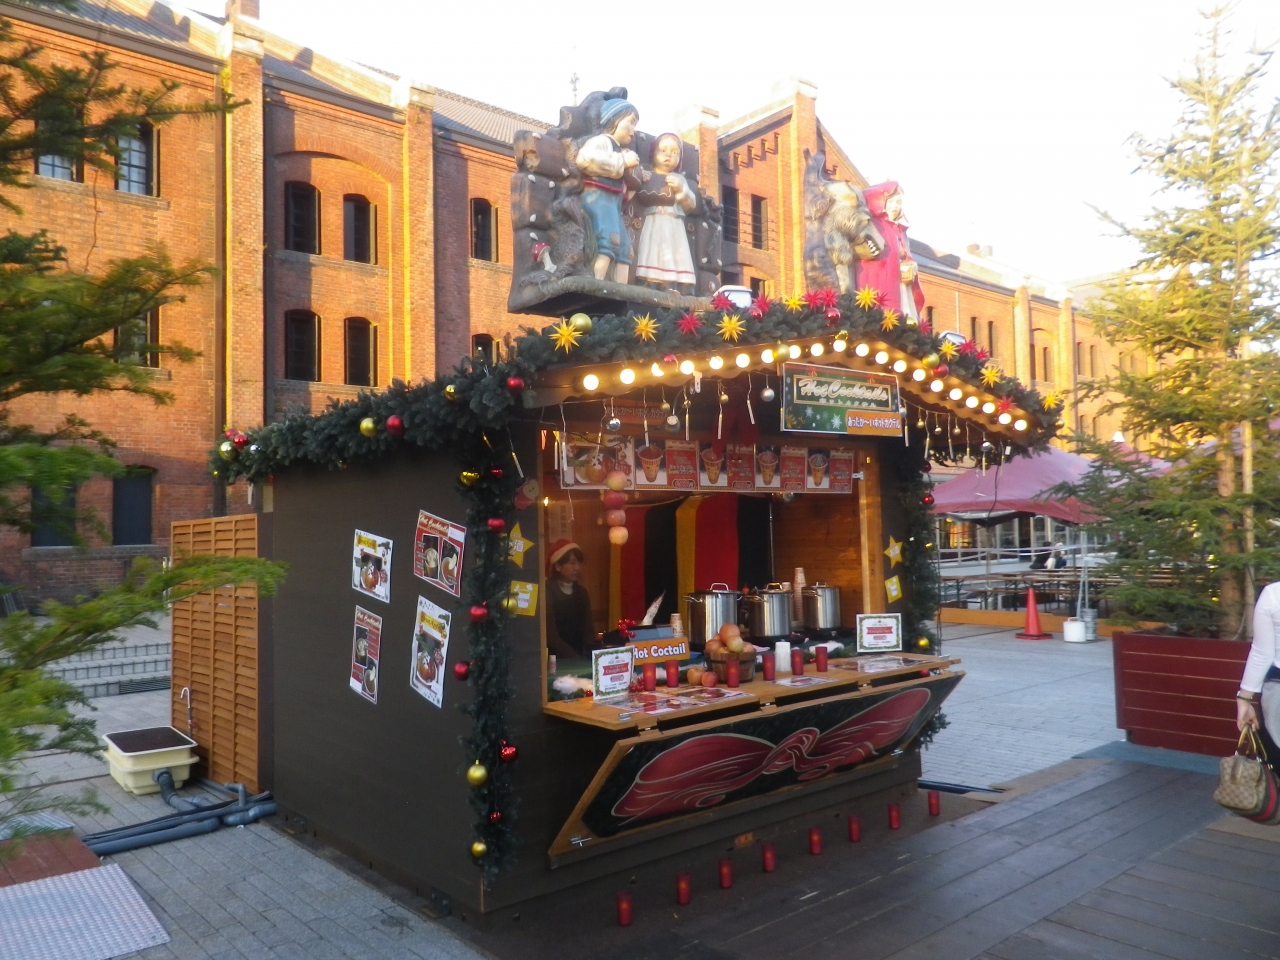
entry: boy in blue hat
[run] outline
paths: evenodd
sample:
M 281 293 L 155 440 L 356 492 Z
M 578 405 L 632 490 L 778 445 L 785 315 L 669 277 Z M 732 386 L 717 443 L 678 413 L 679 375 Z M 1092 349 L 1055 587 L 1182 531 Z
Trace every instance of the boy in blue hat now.
M 638 166 L 639 160 L 635 152 L 627 147 L 633 142 L 639 111 L 625 99 L 608 99 L 601 105 L 600 126 L 603 132 L 586 140 L 578 149 L 576 163 L 583 176 L 582 206 L 590 225 L 595 254 L 593 272 L 597 279 L 606 280 L 613 265 L 614 281 L 628 284 L 631 261 L 631 241 L 623 220 L 622 209 L 625 198 L 624 176 L 627 170 Z

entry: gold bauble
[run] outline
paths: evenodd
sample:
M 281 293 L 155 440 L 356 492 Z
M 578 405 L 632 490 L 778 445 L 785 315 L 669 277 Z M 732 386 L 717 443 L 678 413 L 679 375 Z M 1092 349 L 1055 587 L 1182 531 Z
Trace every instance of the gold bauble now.
M 460 473 L 460 479 L 463 484 L 469 487 L 475 485 L 482 478 L 479 472 L 471 470 L 465 470 Z
M 451 383 L 445 386 L 443 392 L 447 400 L 454 402 L 458 399 L 457 394 L 457 387 Z
M 362 435 L 369 438 L 377 437 L 378 429 L 376 421 L 372 417 L 367 417 L 360 420 L 359 429 Z
M 929 649 L 931 645 L 931 641 L 926 637 L 920 637 L 917 641 L 917 647 L 921 649 Z
M 468 769 L 466 773 L 466 778 L 469 785 L 474 788 L 482 786 L 487 780 L 489 774 L 486 767 L 477 760 Z
M 515 615 L 518 610 L 518 598 L 515 594 L 510 594 L 502 600 L 502 605 L 505 613 L 509 615 Z
M 236 449 L 231 440 L 223 440 L 218 447 L 218 452 L 221 458 L 227 461 L 233 460 L 236 455 Z
M 925 367 L 929 369 L 933 369 L 941 363 L 941 357 L 936 353 L 930 353 L 923 358 L 922 362 Z
M 471 844 L 470 851 L 474 859 L 482 859 L 488 852 L 487 844 L 482 840 L 476 840 Z
M 584 313 L 576 313 L 570 317 L 569 322 L 575 330 L 583 334 L 589 334 L 593 327 L 593 322 L 590 316 Z

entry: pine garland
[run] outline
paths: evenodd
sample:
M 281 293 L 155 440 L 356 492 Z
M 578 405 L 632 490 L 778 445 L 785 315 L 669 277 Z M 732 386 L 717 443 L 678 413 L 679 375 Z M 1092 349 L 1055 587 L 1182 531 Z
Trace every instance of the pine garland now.
M 472 838 L 483 842 L 487 851 L 478 860 L 486 885 L 514 861 L 516 816 L 511 764 L 500 761 L 500 751 L 507 742 L 507 711 L 512 695 L 504 607 L 508 589 L 508 533 L 492 531 L 486 521 L 499 516 L 510 530 L 518 479 L 512 463 L 509 429 L 518 404 L 536 408 L 535 378 L 543 371 L 618 362 L 651 363 L 671 354 L 720 352 L 840 333 L 882 341 L 918 358 L 940 351 L 942 339 L 905 323 L 883 330 L 884 312 L 859 308 L 849 296 L 836 300 L 837 318 L 826 310 L 771 305 L 757 320 L 746 311 L 714 310 L 701 315 L 702 325 L 689 335 L 679 331 L 677 311 L 652 311 L 595 318 L 593 328 L 567 356 L 547 336 L 555 328 L 529 329 L 509 347 L 507 359 L 492 366 L 467 358 L 448 375 L 412 386 L 396 380 L 385 390 L 334 403 L 318 416 L 296 415 L 241 435 L 210 452 L 211 473 L 224 482 L 270 482 L 275 472 L 301 462 L 341 470 L 352 464 L 372 463 L 406 449 L 454 453 L 461 471 L 475 471 L 480 479 L 471 485 L 459 481 L 458 490 L 467 504 L 468 556 L 463 582 L 466 605 L 486 607 L 489 616 L 468 625 L 472 703 L 461 708 L 473 718 L 472 734 L 462 739 L 464 768 L 477 761 L 489 771 L 485 783 L 471 792 L 471 803 L 477 817 Z M 935 614 L 938 580 L 924 545 L 932 539 L 930 515 L 924 504 L 923 445 L 916 442 L 897 469 L 909 531 L 904 551 L 909 602 L 904 622 L 907 637 L 928 636 L 936 649 L 937 637 L 923 625 Z M 1013 401 L 1028 413 L 1027 446 L 1043 447 L 1058 428 L 1056 411 L 1044 409 L 1037 393 L 1004 376 L 984 391 Z M 978 386 L 984 362 L 971 352 L 949 359 L 950 374 Z M 723 340 L 718 329 L 722 318 L 739 315 L 745 326 L 738 342 Z M 636 337 L 636 318 L 646 316 L 657 322 L 654 341 Z M 378 428 L 375 437 L 362 435 L 359 424 L 370 417 Z M 402 420 L 399 436 L 386 428 L 393 414 Z M 522 391 L 507 386 L 513 376 L 528 384 Z M 923 742 L 946 721 L 933 723 Z

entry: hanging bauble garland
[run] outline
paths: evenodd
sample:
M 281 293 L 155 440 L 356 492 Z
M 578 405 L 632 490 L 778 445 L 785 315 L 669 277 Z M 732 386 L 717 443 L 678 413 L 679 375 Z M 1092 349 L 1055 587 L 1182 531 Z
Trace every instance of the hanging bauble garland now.
M 364 417 L 359 424 L 359 430 L 362 435 L 369 438 L 377 437 L 378 429 L 376 421 L 371 417 Z

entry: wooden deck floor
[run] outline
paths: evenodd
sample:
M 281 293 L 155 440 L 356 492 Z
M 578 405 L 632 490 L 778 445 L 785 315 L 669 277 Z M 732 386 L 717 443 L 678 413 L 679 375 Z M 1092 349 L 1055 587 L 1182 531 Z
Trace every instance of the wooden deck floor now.
M 723 908 L 606 952 L 609 960 L 969 960 L 1247 960 L 1280 956 L 1280 844 L 1205 828 L 1222 816 L 1211 800 L 1214 778 L 1176 769 L 1112 761 L 1041 790 L 1001 803 L 786 885 L 754 892 Z

